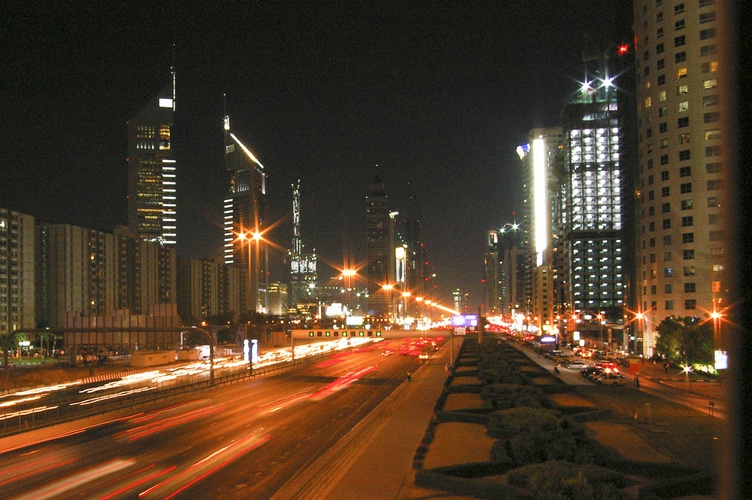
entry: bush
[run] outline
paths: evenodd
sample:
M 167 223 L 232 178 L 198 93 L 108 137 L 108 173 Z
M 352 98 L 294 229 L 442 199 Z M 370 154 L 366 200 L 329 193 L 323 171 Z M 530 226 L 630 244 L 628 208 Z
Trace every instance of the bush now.
M 540 432 L 557 430 L 560 426 L 560 421 L 556 413 L 551 410 L 523 407 L 509 409 L 492 414 L 489 421 L 489 432 L 497 431 L 518 433 L 519 432 Z
M 546 460 L 556 460 L 573 461 L 577 450 L 577 443 L 574 437 L 569 436 L 554 440 L 547 445 L 545 449 Z
M 539 461 L 537 446 L 531 437 L 523 434 L 523 435 L 514 436 L 508 440 L 508 450 L 514 464 L 520 466 L 535 463 Z
M 629 498 L 621 493 L 617 489 L 627 486 L 629 482 L 625 474 L 589 464 L 577 464 L 561 461 L 550 461 L 544 463 L 525 466 L 508 472 L 507 477 L 510 485 L 529 489 L 535 498 L 559 498 L 588 500 L 615 499 Z

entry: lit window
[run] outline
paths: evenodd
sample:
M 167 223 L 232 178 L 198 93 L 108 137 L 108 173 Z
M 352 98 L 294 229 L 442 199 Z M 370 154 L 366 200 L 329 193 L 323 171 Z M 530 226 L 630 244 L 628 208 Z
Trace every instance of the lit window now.
M 716 72 L 718 68 L 718 62 L 716 61 L 709 61 L 711 62 L 706 62 L 701 64 L 701 72 L 704 73 L 709 73 Z
M 711 130 L 706 130 L 705 133 L 705 140 L 707 141 L 720 139 L 721 135 L 721 133 L 719 129 L 713 129 Z
M 683 112 L 687 112 L 689 108 L 689 102 L 687 101 L 683 101 L 678 103 L 678 112 L 682 113 Z
M 688 74 L 688 70 L 685 66 L 684 68 L 679 68 L 677 71 L 677 79 L 679 79 L 686 78 Z
M 716 88 L 717 86 L 717 79 L 710 79 L 708 80 L 704 80 L 703 83 L 703 89 L 707 90 L 712 88 Z

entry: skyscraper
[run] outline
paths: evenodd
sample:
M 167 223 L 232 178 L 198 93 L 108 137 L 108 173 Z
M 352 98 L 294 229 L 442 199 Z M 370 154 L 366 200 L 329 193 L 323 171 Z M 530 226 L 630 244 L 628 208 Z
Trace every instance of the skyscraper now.
M 367 274 L 369 299 L 368 304 L 369 312 L 375 315 L 383 315 L 392 313 L 392 295 L 397 292 L 390 289 L 382 290 L 382 285 L 393 285 L 395 273 L 394 236 L 394 221 L 389 211 L 388 201 L 385 187 L 378 174 L 369 186 L 366 199 L 367 261 Z
M 33 216 L 20 213 L 0 207 L 0 335 L 4 335 L 22 328 L 36 328 L 35 308 L 40 306 L 34 302 L 37 295 L 35 279 L 36 275 L 35 256 L 35 220 Z
M 224 119 L 225 143 L 225 157 L 226 167 L 231 173 L 230 187 L 224 201 L 223 217 L 224 221 L 224 262 L 242 268 L 246 273 L 246 300 L 247 310 L 251 312 L 268 312 L 267 295 L 268 248 L 264 243 L 263 236 L 267 221 L 266 176 L 263 166 L 247 146 L 231 131 L 229 117 Z
M 724 261 L 728 247 L 722 219 L 722 206 L 726 174 L 722 146 L 722 130 L 720 86 L 727 73 L 719 64 L 718 40 L 721 35 L 717 19 L 717 6 L 715 0 L 677 1 L 636 0 L 634 4 L 636 53 L 639 153 L 637 281 L 640 311 L 646 320 L 643 325 L 645 354 L 652 354 L 657 326 L 667 316 L 694 316 L 702 319 L 726 306 L 727 276 Z
M 175 71 L 172 67 L 170 83 L 128 121 L 128 225 L 130 233 L 143 240 L 169 246 L 175 246 L 177 237 L 176 210 L 177 205 L 176 178 L 176 163 L 171 136 L 175 110 Z
M 297 183 L 292 185 L 293 193 L 293 233 L 292 246 L 289 252 L 290 262 L 291 292 L 290 302 L 292 306 L 296 306 L 299 302 L 308 302 L 311 298 L 311 285 L 315 285 L 317 278 L 317 259 L 315 250 L 311 253 L 306 252 L 301 234 L 300 219 L 301 212 L 300 203 L 300 179 Z
M 622 95 L 609 72 L 607 52 L 599 53 L 597 69 L 589 71 L 581 88 L 565 107 L 562 114 L 566 159 L 560 220 L 563 242 L 565 273 L 568 280 L 568 302 L 572 313 L 599 324 L 594 330 L 602 330 L 602 323 L 623 324 L 627 278 L 624 263 L 627 243 L 624 236 L 624 206 L 625 190 L 623 155 L 623 122 L 626 116 L 621 110 Z
M 554 301 L 554 275 L 553 242 L 560 224 L 555 222 L 559 220 L 560 202 L 559 175 L 564 161 L 562 129 L 558 127 L 532 129 L 529 134 L 530 146 L 525 158 L 531 179 L 529 197 L 532 209 L 532 236 L 531 277 L 531 310 L 534 322 L 540 330 L 553 333 L 555 322 L 555 316 L 559 311 Z

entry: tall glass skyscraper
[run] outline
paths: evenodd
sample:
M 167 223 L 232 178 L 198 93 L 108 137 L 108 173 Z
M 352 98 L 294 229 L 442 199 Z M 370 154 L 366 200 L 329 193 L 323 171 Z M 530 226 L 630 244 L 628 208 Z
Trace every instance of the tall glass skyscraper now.
M 371 314 L 382 315 L 393 313 L 392 295 L 398 292 L 391 290 L 382 290 L 382 285 L 393 285 L 395 277 L 394 232 L 394 221 L 390 215 L 385 185 L 377 175 L 369 186 L 366 198 L 367 266 L 368 294 L 369 294 L 368 309 Z
M 128 121 L 128 225 L 130 233 L 145 241 L 154 242 L 167 246 L 175 246 L 177 237 L 177 218 L 176 163 L 172 140 L 172 129 L 176 107 L 175 96 L 175 72 L 172 68 L 170 83 Z
M 263 242 L 263 234 L 267 227 L 266 173 L 263 166 L 251 151 L 230 129 L 230 118 L 226 116 L 224 121 L 225 141 L 225 157 L 226 167 L 231 173 L 230 185 L 224 201 L 223 215 L 224 221 L 224 263 L 244 269 L 246 273 L 245 302 L 249 311 L 265 313 L 268 309 L 267 292 L 268 248 Z
M 624 183 L 622 156 L 622 128 L 618 89 L 608 74 L 604 58 L 597 72 L 591 75 L 577 94 L 564 109 L 562 118 L 566 157 L 566 169 L 563 202 L 560 213 L 566 259 L 570 312 L 584 319 L 598 318 L 598 322 L 623 323 L 627 279 L 624 258 L 626 244 L 623 225 Z

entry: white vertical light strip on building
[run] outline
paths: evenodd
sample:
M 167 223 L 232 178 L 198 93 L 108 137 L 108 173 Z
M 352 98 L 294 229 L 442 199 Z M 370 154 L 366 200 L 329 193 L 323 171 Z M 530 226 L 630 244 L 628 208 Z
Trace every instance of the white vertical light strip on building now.
M 546 192 L 546 166 L 545 139 L 539 138 L 533 141 L 534 210 L 536 265 L 539 266 L 543 264 L 543 253 L 546 249 L 547 245 L 547 238 L 546 209 L 547 205 Z

